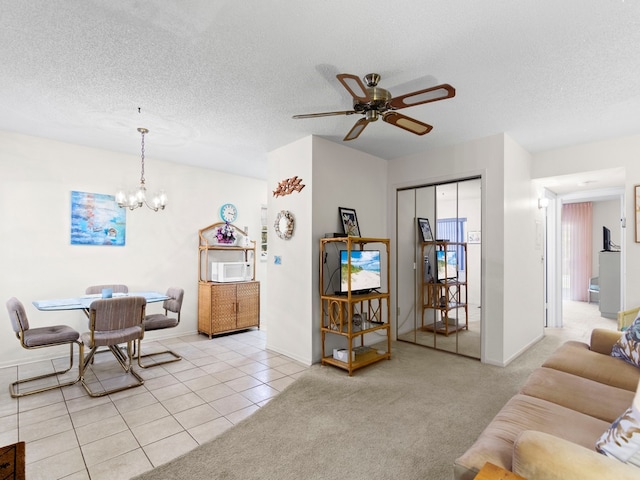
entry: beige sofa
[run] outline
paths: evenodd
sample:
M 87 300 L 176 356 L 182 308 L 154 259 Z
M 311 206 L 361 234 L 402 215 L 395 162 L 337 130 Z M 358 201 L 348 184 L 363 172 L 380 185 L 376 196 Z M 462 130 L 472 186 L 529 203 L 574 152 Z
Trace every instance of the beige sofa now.
M 558 348 L 541 367 L 535 370 L 518 393 L 510 399 L 467 451 L 454 462 L 454 480 L 472 480 L 487 461 L 520 475 L 529 480 L 640 479 L 640 469 L 601 454 L 595 450 L 596 441 L 631 404 L 640 380 L 640 368 L 610 356 L 612 347 L 620 336 L 619 332 L 597 329 L 592 332 L 591 345 L 570 340 Z

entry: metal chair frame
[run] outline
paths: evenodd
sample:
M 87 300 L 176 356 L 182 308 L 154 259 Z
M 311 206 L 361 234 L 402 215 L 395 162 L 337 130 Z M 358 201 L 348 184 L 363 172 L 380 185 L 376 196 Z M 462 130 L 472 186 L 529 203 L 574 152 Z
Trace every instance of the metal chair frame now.
M 112 353 L 120 365 L 127 374 L 131 374 L 137 381 L 136 383 L 98 392 L 93 391 L 85 380 L 84 375 L 86 369 L 89 364 L 93 362 L 94 355 L 107 350 L 100 350 L 99 352 L 94 339 L 96 316 L 96 310 L 90 307 L 89 316 L 91 338 L 90 339 L 90 351 L 86 357 L 81 357 L 81 382 L 88 394 L 92 397 L 99 397 L 131 388 L 144 385 L 144 380 L 133 368 L 133 349 L 134 341 L 130 340 L 126 342 L 126 355 L 118 345 L 111 345 L 107 347 Z M 136 340 L 140 349 L 140 342 L 144 335 L 144 328 L 142 322 L 145 315 L 145 305 L 142 306 L 140 323 L 142 330 L 140 337 Z M 107 299 L 112 301 L 116 301 L 119 299 Z M 138 297 L 126 297 L 130 299 Z
M 62 375 L 70 371 L 73 367 L 73 347 L 76 343 L 79 348 L 79 364 L 82 357 L 84 345 L 79 340 L 63 342 L 58 342 L 44 345 L 34 346 L 29 346 L 24 343 L 24 338 L 23 319 L 19 319 L 18 324 L 20 332 L 16 332 L 16 336 L 20 341 L 22 347 L 29 350 L 65 345 L 69 345 L 70 350 L 69 359 L 69 367 L 64 370 L 35 376 L 18 380 L 10 384 L 9 388 L 10 394 L 12 398 L 18 398 L 55 389 L 73 385 L 82 379 L 82 366 L 78 365 L 78 376 L 73 380 L 66 382 L 39 388 L 24 392 L 20 392 L 16 391 L 16 387 L 31 382 L 51 377 Z M 16 311 L 15 314 L 19 317 L 20 313 Z
M 181 360 L 182 358 L 180 355 L 168 349 L 163 351 L 150 353 L 146 354 L 142 354 L 140 342 L 138 344 L 138 365 L 142 368 L 150 368 L 155 366 L 162 365 L 175 362 Z M 160 355 L 168 355 L 174 356 L 172 358 L 157 362 L 144 364 L 141 362 L 141 358 L 152 357 Z M 172 310 L 172 312 L 177 314 L 177 326 L 180 322 L 181 308 L 181 302 L 180 304 L 180 309 L 176 312 Z M 165 316 L 168 316 L 169 309 L 164 308 Z M 182 295 L 185 293 L 182 291 Z

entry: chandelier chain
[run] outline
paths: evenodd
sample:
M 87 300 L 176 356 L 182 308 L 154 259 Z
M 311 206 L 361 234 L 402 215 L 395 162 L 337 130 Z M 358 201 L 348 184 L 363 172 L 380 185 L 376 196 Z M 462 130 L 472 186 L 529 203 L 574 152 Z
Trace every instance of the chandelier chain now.
M 145 183 L 145 166 L 144 162 L 145 156 L 145 131 L 141 131 L 141 178 L 140 182 L 143 186 Z

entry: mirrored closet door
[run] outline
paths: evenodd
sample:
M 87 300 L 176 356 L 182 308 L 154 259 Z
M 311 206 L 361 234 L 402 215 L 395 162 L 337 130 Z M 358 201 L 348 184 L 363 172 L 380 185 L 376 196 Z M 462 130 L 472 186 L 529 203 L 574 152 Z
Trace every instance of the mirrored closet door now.
M 480 358 L 481 306 L 481 178 L 474 178 L 451 182 L 397 190 L 397 316 L 397 339 L 474 358 Z

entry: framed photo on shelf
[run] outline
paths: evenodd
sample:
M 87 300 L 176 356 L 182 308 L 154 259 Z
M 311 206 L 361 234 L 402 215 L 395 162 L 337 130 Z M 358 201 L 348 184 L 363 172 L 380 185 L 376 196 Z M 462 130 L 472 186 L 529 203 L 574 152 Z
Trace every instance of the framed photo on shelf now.
M 360 237 L 360 232 L 355 209 L 339 207 L 339 213 L 345 235 L 349 236 Z
M 429 220 L 425 218 L 417 218 L 419 229 L 421 234 L 422 242 L 428 242 L 434 240 L 432 232 L 430 225 Z

